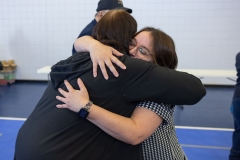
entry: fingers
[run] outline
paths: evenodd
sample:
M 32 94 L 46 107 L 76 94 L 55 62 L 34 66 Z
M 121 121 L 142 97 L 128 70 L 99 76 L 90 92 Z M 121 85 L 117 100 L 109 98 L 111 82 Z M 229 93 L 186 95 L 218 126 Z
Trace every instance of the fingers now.
M 93 64 L 93 76 L 96 77 L 97 77 L 97 69 L 98 65 L 97 62 L 94 61 Z
M 58 108 L 70 108 L 65 104 L 59 104 L 55 106 Z
M 81 90 L 85 90 L 86 88 L 83 82 L 79 77 L 77 81 L 77 82 L 80 89 Z
M 112 73 L 113 73 L 115 77 L 118 77 L 119 75 L 117 71 L 113 65 L 111 61 L 107 61 L 105 62 L 108 67 Z
M 67 80 L 64 80 L 64 83 L 66 87 L 68 90 L 69 91 L 73 90 L 72 86 L 70 84 Z
M 112 54 L 116 56 L 123 56 L 125 54 L 120 53 L 120 52 L 113 48 L 112 49 Z
M 67 94 L 67 92 L 60 88 L 58 88 L 58 90 L 65 98 Z
M 62 102 L 65 103 L 66 103 L 66 99 L 60 96 L 56 96 L 56 100 L 57 99 Z
M 109 78 L 106 70 L 105 65 L 104 63 L 99 63 L 100 68 L 105 79 L 107 80 Z
M 120 67 L 120 68 L 125 69 L 126 69 L 126 67 L 120 60 L 115 57 L 116 56 L 122 56 L 125 54 L 120 53 L 120 52 L 113 48 L 112 49 L 112 54 L 114 55 L 116 55 L 111 57 L 111 61 Z
M 109 60 L 107 60 L 104 62 L 99 63 L 99 65 L 101 69 L 103 75 L 105 79 L 108 79 L 109 78 L 106 70 L 105 63 L 106 65 L 114 75 L 116 77 L 120 76 L 119 75 L 116 69 L 113 65 L 112 63 L 113 63 L 117 64 L 120 68 L 125 69 L 126 69 L 126 67 L 121 61 L 116 58 L 117 57 L 112 56 L 111 61 Z M 97 69 L 97 66 L 96 67 Z
M 116 69 L 112 63 L 116 64 L 118 66 L 122 69 L 126 69 L 126 66 L 119 60 L 114 56 L 122 56 L 123 54 L 111 47 L 109 47 L 112 53 L 111 55 L 105 54 L 108 56 L 101 56 L 101 55 L 94 59 L 93 60 L 93 76 L 96 77 L 97 77 L 97 72 L 98 64 L 100 68 L 104 77 L 106 80 L 109 79 L 108 72 L 107 74 L 106 65 L 114 75 L 116 77 L 120 76 L 119 75 Z M 70 89 L 72 89 L 71 87 Z
M 111 57 L 111 61 L 120 67 L 120 68 L 125 69 L 126 69 L 126 67 L 120 60 L 113 56 Z

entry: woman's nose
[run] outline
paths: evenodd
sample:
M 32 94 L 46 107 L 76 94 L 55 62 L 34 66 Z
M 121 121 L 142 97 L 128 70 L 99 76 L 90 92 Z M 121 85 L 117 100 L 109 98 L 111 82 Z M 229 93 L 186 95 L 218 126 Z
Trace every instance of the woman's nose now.
M 129 51 L 129 53 L 132 57 L 136 57 L 137 47 L 133 47 L 135 48 L 131 48 Z

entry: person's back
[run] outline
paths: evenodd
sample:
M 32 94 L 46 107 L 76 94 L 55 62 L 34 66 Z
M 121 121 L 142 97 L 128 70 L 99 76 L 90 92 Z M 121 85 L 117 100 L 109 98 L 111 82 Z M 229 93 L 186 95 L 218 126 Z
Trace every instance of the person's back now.
M 57 90 L 58 86 L 66 89 L 62 82 L 66 79 L 75 87 L 77 88 L 76 79 L 80 77 L 87 82 L 89 89 L 90 97 L 94 103 L 100 104 L 110 111 L 129 117 L 130 117 L 137 103 L 126 101 L 120 91 L 123 87 L 117 83 L 120 79 L 114 78 L 114 75 L 107 81 L 101 76 L 93 79 L 92 72 L 92 64 L 89 53 L 79 53 L 54 65 L 50 74 L 52 83 L 48 87 L 34 110 L 20 129 L 16 142 L 16 147 L 15 158 L 18 159 L 97 159 L 142 159 L 142 154 L 140 145 L 134 146 L 121 142 L 110 136 L 88 121 L 66 110 L 59 111 L 55 106 L 60 102 L 55 98 L 59 94 Z M 128 50 L 128 44 L 132 35 L 136 32 L 137 24 L 133 17 L 124 11 L 120 11 L 109 13 L 109 17 L 104 21 L 97 26 L 100 33 L 102 28 L 106 22 L 107 24 L 113 15 L 115 19 L 130 19 L 130 26 L 123 29 L 127 36 L 120 36 L 123 42 L 119 43 L 118 36 L 114 38 L 115 33 L 111 38 L 111 33 L 109 33 L 109 37 L 101 37 L 96 30 L 96 37 L 100 39 L 105 40 L 124 52 Z M 121 107 L 110 107 L 115 106 L 122 103 Z M 126 41 L 122 39 L 126 37 Z
M 59 95 L 58 91 L 51 84 L 45 92 L 43 96 L 34 110 L 22 127 L 19 132 L 18 139 L 16 146 L 17 150 L 16 155 L 16 159 L 76 159 L 131 159 L 142 159 L 141 148 L 140 146 L 134 146 L 124 143 L 113 138 L 101 130 L 96 126 L 90 122 L 67 110 L 58 110 L 55 106 L 60 102 L 56 99 L 56 95 Z M 80 77 L 85 81 L 87 86 L 89 89 L 89 94 L 92 101 L 97 104 L 100 104 L 110 111 L 121 114 L 129 118 L 136 106 L 136 102 L 127 102 L 119 93 L 119 87 L 116 78 L 111 78 L 107 81 L 101 75 L 94 79 L 92 76 L 92 69 L 86 61 L 90 61 L 89 53 L 84 57 L 83 53 L 74 55 L 75 60 L 68 64 L 66 60 L 60 66 L 59 64 L 52 68 L 54 72 L 55 69 L 68 65 L 67 69 L 72 69 L 78 66 L 78 70 L 86 70 L 82 74 L 78 73 L 73 74 L 67 78 L 74 87 L 77 89 L 76 78 Z M 59 77 L 64 74 L 62 73 L 53 73 L 52 78 Z M 57 86 L 66 89 L 63 83 L 57 83 Z M 121 107 L 111 107 L 116 105 L 121 103 Z M 63 82 L 63 78 L 57 78 L 57 80 Z
M 118 79 L 109 73 L 110 78 L 105 80 L 99 70 L 98 77 L 94 78 L 92 75 L 92 64 L 89 53 L 77 53 L 77 54 L 65 60 L 61 61 L 52 67 L 51 76 L 51 83 L 48 87 L 34 110 L 20 129 L 17 137 L 15 151 L 15 159 L 42 159 L 110 159 L 108 160 L 117 159 L 124 159 L 139 160 L 143 159 L 141 145 L 132 145 L 126 144 L 113 138 L 85 119 L 81 119 L 78 115 L 68 110 L 60 110 L 55 107 L 60 102 L 55 98 L 59 94 L 57 90 L 60 87 L 66 90 L 63 82 L 66 78 L 74 88 L 79 89 L 77 83 L 77 78 L 81 78 L 84 82 L 89 92 L 90 98 L 94 103 L 99 105 L 108 110 L 127 117 L 131 116 L 132 112 L 135 108 L 137 102 L 145 98 L 152 101 L 178 104 L 190 104 L 197 103 L 206 93 L 202 83 L 195 77 L 186 73 L 177 72 L 166 68 L 160 67 L 144 61 L 125 56 L 119 58 L 126 66 L 127 70 L 122 70 L 118 68 L 119 75 Z M 117 31 L 125 32 L 119 38 L 117 34 L 105 34 L 106 25 L 103 25 L 105 20 L 96 27 L 95 36 L 106 43 L 110 44 L 123 52 L 128 50 L 128 45 L 132 36 L 136 30 L 136 22 L 129 14 L 124 11 L 112 11 L 107 14 L 118 22 L 118 17 L 124 22 L 126 18 L 130 18 L 128 26 L 122 26 L 115 23 L 110 23 L 116 27 L 119 27 Z M 114 13 L 123 13 L 120 15 L 110 15 Z M 104 34 L 98 34 L 97 30 L 103 33 Z M 105 27 L 101 31 L 101 25 Z M 116 40 L 110 41 L 111 37 Z M 175 89 L 169 89 L 170 86 Z M 124 41 L 123 35 L 126 39 Z

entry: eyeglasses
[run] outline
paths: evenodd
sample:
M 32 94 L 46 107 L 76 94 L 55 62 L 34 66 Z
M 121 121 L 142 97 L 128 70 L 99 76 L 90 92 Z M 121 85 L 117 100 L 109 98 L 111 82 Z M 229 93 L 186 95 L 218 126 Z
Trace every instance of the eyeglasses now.
M 133 38 L 129 45 L 129 50 L 131 50 L 135 48 L 136 47 L 137 47 L 137 51 L 139 51 L 139 52 L 142 56 L 149 57 L 153 57 L 153 53 L 152 55 L 148 50 L 149 49 L 147 49 L 143 46 L 137 46 L 136 40 L 134 39 Z

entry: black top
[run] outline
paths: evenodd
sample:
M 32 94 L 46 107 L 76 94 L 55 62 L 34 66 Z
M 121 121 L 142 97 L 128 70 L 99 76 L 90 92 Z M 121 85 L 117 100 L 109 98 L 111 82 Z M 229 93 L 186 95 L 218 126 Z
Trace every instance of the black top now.
M 91 36 L 92 36 L 92 33 L 94 28 L 97 23 L 97 22 L 95 19 L 91 21 L 81 32 L 78 37 L 78 38 L 86 35 Z M 73 54 L 77 53 L 74 47 L 74 46 L 73 44 L 72 53 Z
M 236 63 L 235 64 L 237 72 L 237 81 L 235 87 L 234 95 L 233 98 L 240 97 L 240 51 L 236 56 Z
M 207 92 L 199 79 L 189 74 L 172 70 L 154 65 L 149 62 L 125 56 L 118 58 L 127 66 L 126 70 L 117 69 L 120 75 L 117 79 L 112 73 L 108 72 L 109 76 L 109 80 L 105 80 L 102 75 L 100 69 L 98 69 L 98 77 L 94 78 L 92 75 L 92 64 L 89 53 L 78 53 L 69 58 L 59 62 L 52 67 L 51 76 L 51 83 L 46 90 L 34 110 L 25 122 L 19 131 L 16 142 L 15 154 L 15 158 L 21 160 L 31 159 L 48 160 L 62 159 L 66 160 L 71 159 L 88 160 L 98 160 L 102 159 L 107 160 L 139 160 L 143 159 L 141 145 L 130 145 L 115 139 L 104 132 L 86 119 L 81 119 L 78 114 L 66 109 L 59 109 L 55 106 L 60 103 L 56 98 L 56 95 L 60 95 L 56 89 L 60 87 L 66 90 L 62 80 L 67 79 L 75 89 L 79 89 L 77 83 L 77 78 L 81 78 L 89 91 L 90 99 L 94 103 L 112 112 L 128 117 L 130 117 L 138 101 L 143 100 L 148 100 L 160 103 L 175 104 L 196 104 Z

